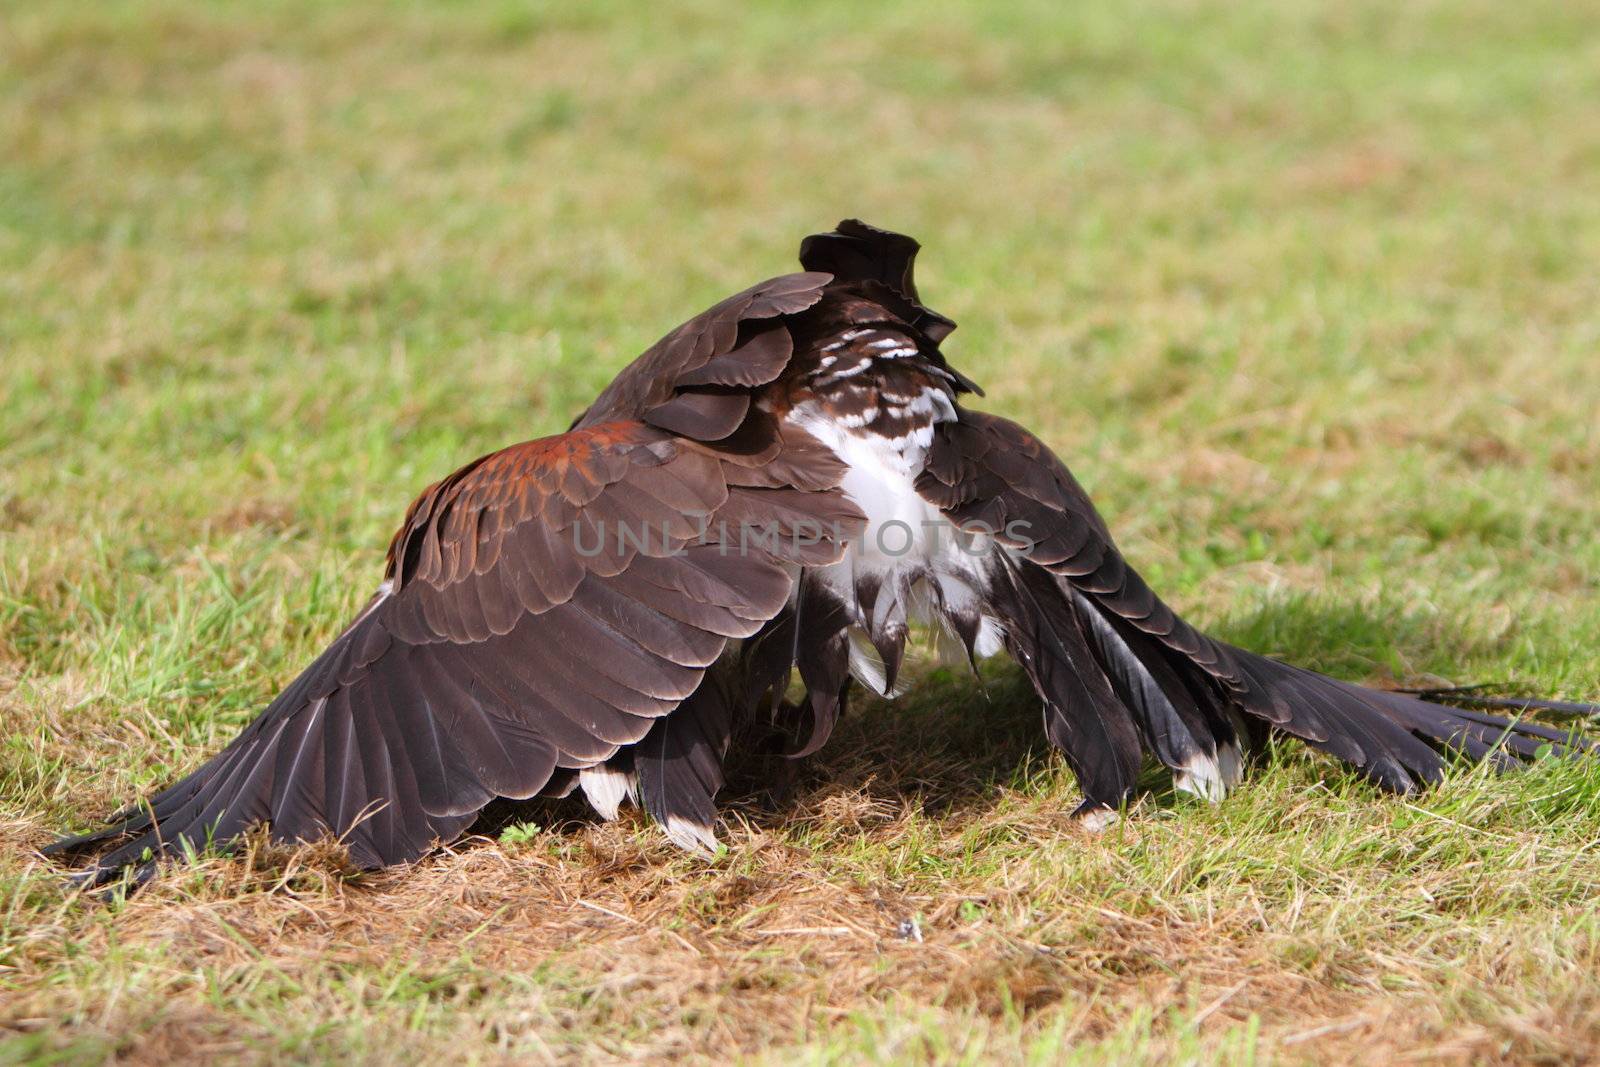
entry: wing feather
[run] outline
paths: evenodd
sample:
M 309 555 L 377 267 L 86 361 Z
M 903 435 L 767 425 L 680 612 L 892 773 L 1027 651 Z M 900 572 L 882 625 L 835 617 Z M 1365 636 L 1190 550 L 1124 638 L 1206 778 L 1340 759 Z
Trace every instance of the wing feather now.
M 788 601 L 798 550 L 786 544 L 728 547 L 693 512 L 770 520 L 785 526 L 858 518 L 825 472 L 810 474 L 814 489 L 776 490 L 729 483 L 740 462 L 639 421 L 589 427 L 485 457 L 423 493 L 391 548 L 387 590 L 218 757 L 104 831 L 61 843 L 60 850 L 94 847 L 132 833 L 85 874 L 103 882 L 131 863 L 147 878 L 154 860 L 214 840 L 224 843 L 259 821 L 284 841 L 341 834 L 357 862 L 372 866 L 407 862 L 460 832 L 494 796 L 524 798 L 551 787 L 559 769 L 593 767 L 638 744 L 691 696 L 729 641 L 755 632 Z M 700 724 L 677 733 L 668 748 L 686 760 L 669 778 L 689 773 L 706 797 L 716 791 L 707 753 L 720 748 Z M 629 523 L 651 525 L 655 542 L 615 544 L 587 553 L 582 535 Z M 838 558 L 841 546 L 826 541 L 806 547 L 807 558 Z
M 1045 570 L 1066 584 L 1061 596 L 1081 605 L 1113 682 L 1168 765 L 1185 758 L 1182 733 L 1192 733 L 1203 718 L 1210 722 L 1211 743 L 1234 742 L 1230 716 L 1239 710 L 1346 760 L 1383 787 L 1406 793 L 1439 778 L 1444 766 L 1438 748 L 1455 748 L 1506 766 L 1502 753 L 1531 758 L 1545 745 L 1571 752 L 1593 746 L 1546 727 L 1463 711 L 1342 682 L 1235 648 L 1195 629 L 1164 604 L 1118 552 L 1101 517 L 1069 471 L 1037 438 L 1015 424 L 992 415 L 963 411 L 958 422 L 939 427 L 917 490 L 960 526 L 980 525 L 1026 559 L 1025 566 Z M 1189 710 L 1188 697 L 1194 697 L 1198 717 Z

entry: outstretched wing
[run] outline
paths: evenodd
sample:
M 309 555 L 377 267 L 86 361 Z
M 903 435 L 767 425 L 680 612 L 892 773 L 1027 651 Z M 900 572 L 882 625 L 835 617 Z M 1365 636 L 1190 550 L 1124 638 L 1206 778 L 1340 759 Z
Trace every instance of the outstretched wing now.
M 338 834 L 361 866 L 406 862 L 461 832 L 490 798 L 569 792 L 577 770 L 595 768 L 635 744 L 691 695 L 729 640 L 750 636 L 783 608 L 800 566 L 832 561 L 864 520 L 837 489 L 844 469 L 829 451 L 752 404 L 752 390 L 780 376 L 794 351 L 788 319 L 821 301 L 831 274 L 812 272 L 780 276 L 728 298 L 665 336 L 623 371 L 565 435 L 520 445 L 481 458 L 422 493 L 392 543 L 382 590 L 335 642 L 223 751 L 193 774 L 115 817 L 106 829 L 55 843 L 49 852 L 86 852 L 126 836 L 87 873 L 102 882 L 133 863 L 146 878 L 160 857 L 229 838 L 262 821 L 284 841 Z M 703 717 L 704 698 L 685 707 L 686 720 Z M 781 536 L 744 537 L 752 526 Z
M 1401 694 L 1366 689 L 1244 651 L 1203 634 L 1177 615 L 1125 561 L 1086 494 L 1058 458 L 1024 428 L 996 416 L 963 410 L 958 422 L 941 425 L 916 487 L 959 526 L 989 531 L 1018 555 L 1002 558 L 1006 573 L 999 584 L 1012 638 L 1027 643 L 1022 655 L 1047 702 L 1058 696 L 1066 706 L 1054 709 L 1073 720 L 1051 734 L 1076 766 L 1089 767 L 1086 791 L 1093 802 L 1114 806 L 1131 792 L 1138 767 L 1135 724 L 1150 749 L 1176 772 L 1211 780 L 1196 790 L 1210 793 L 1236 774 L 1236 712 L 1243 713 L 1343 758 L 1385 788 L 1407 792 L 1443 774 L 1438 745 L 1503 764 L 1535 755 L 1542 747 L 1587 747 L 1556 729 L 1433 704 Z M 1069 692 L 1053 678 L 1069 678 L 1082 692 Z
M 861 519 L 835 488 L 843 470 L 829 455 L 801 444 L 791 450 L 804 467 L 803 486 L 762 484 L 741 454 L 729 456 L 641 422 L 615 422 L 517 446 L 483 458 L 423 493 L 391 546 L 385 587 L 332 646 L 216 758 L 98 833 L 60 845 L 76 849 L 124 834 L 135 835 L 99 860 L 91 875 L 102 881 L 123 867 L 232 837 L 261 821 L 281 840 L 339 835 L 358 864 L 374 867 L 406 862 L 461 832 L 492 797 L 529 798 L 545 787 L 559 768 L 590 768 L 638 741 L 693 693 L 729 640 L 750 636 L 785 606 L 799 565 L 834 559 Z M 780 516 L 784 535 L 731 544 L 745 516 Z M 776 436 L 762 453 L 781 457 L 786 439 Z

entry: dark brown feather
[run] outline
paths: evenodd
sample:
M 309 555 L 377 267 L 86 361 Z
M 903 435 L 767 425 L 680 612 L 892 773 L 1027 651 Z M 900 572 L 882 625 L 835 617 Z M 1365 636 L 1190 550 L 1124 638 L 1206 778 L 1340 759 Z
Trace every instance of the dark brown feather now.
M 132 862 L 147 876 L 152 858 L 230 838 L 258 821 L 286 840 L 341 834 L 357 861 L 370 866 L 408 862 L 459 831 L 494 797 L 526 798 L 548 788 L 557 769 L 593 766 L 640 742 L 695 690 L 730 638 L 749 636 L 784 609 L 792 582 L 790 565 L 835 560 L 862 520 L 835 488 L 843 468 L 820 457 L 802 489 L 731 485 L 727 474 L 749 469 L 657 427 L 631 422 L 597 425 L 486 456 L 424 492 L 389 549 L 389 595 L 380 598 L 222 754 L 107 830 L 59 844 L 63 851 L 135 834 L 88 871 L 91 882 L 107 879 Z M 706 708 L 694 704 L 700 723 L 663 735 L 682 756 L 708 796 L 716 790 L 707 762 L 722 755 Z M 722 549 L 719 515 L 733 528 L 762 518 L 791 533 L 804 524 L 814 535 Z M 652 786 L 656 807 L 705 814 L 678 785 L 662 791 Z M 651 536 L 584 545 L 584 533 L 611 538 L 625 527 Z M 797 463 L 807 451 L 794 440 Z
M 1036 438 L 1015 424 L 991 415 L 963 411 L 960 423 L 942 425 L 917 485 L 920 492 L 960 526 L 977 524 L 1026 557 L 1026 566 L 1049 570 L 1116 626 L 1150 638 L 1162 651 L 1152 669 L 1176 669 L 1189 694 L 1211 699 L 1203 708 L 1218 738 L 1227 737 L 1226 712 L 1235 708 L 1346 760 L 1385 788 L 1406 793 L 1441 777 L 1444 765 L 1436 747 L 1459 747 L 1480 758 L 1493 747 L 1520 756 L 1533 756 L 1543 744 L 1570 752 L 1592 747 L 1549 728 L 1442 707 L 1396 694 L 1376 692 L 1261 657 L 1216 640 L 1193 628 L 1160 600 L 1120 555 L 1092 503 L 1064 465 Z

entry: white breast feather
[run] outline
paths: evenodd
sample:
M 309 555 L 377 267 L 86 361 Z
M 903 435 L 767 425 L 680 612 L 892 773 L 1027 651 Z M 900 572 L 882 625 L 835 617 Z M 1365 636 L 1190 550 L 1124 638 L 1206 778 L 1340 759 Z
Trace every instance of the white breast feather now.
M 820 578 L 841 598 L 860 623 L 866 621 L 856 595 L 857 577 L 875 578 L 880 589 L 914 589 L 920 580 L 937 582 L 937 595 L 927 592 L 907 598 L 908 621 L 943 626 L 937 607 L 973 609 L 986 579 L 979 566 L 986 540 L 963 534 L 915 489 L 915 479 L 922 469 L 932 440 L 932 425 L 925 424 L 900 437 L 888 438 L 865 427 L 871 420 L 841 420 L 824 412 L 813 400 L 794 406 L 787 417 L 832 449 L 848 467 L 841 488 L 867 517 L 867 528 L 841 561 L 818 572 Z M 851 632 L 851 668 L 859 682 L 884 696 L 884 669 L 860 625 Z M 910 402 L 911 411 L 931 415 L 934 422 L 953 421 L 956 413 L 943 392 L 930 389 Z M 983 614 L 974 651 L 979 656 L 991 656 L 1001 649 L 1001 634 L 997 620 Z

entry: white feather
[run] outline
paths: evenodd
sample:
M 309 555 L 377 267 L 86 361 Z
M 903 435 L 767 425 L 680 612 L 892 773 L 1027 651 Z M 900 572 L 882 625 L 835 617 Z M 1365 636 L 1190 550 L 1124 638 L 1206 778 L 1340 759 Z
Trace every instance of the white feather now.
M 668 815 L 662 828 L 666 835 L 673 843 L 686 851 L 708 855 L 715 855 L 718 844 L 713 828 L 675 815 Z
M 579 785 L 592 808 L 607 821 L 617 818 L 621 802 L 636 795 L 636 777 L 603 763 L 579 771 Z
M 857 601 L 856 586 L 861 578 L 876 580 L 881 596 L 928 578 L 939 584 L 939 596 L 913 595 L 905 606 L 907 623 L 937 622 L 935 608 L 941 603 L 952 612 L 980 618 L 975 653 L 987 657 L 1001 650 L 999 622 L 981 613 L 979 591 L 988 581 L 982 570 L 984 556 L 995 546 L 981 535 L 965 535 L 914 488 L 934 432 L 930 422 L 896 438 L 860 431 L 822 410 L 813 400 L 794 406 L 787 417 L 829 446 L 847 464 L 842 489 L 867 517 L 867 528 L 839 563 L 820 570 L 817 575 L 849 607 L 859 625 L 871 624 Z M 852 635 L 852 672 L 873 692 L 884 692 L 883 664 L 870 642 Z M 929 388 L 911 402 L 911 407 L 939 422 L 955 419 L 955 411 L 941 391 Z

